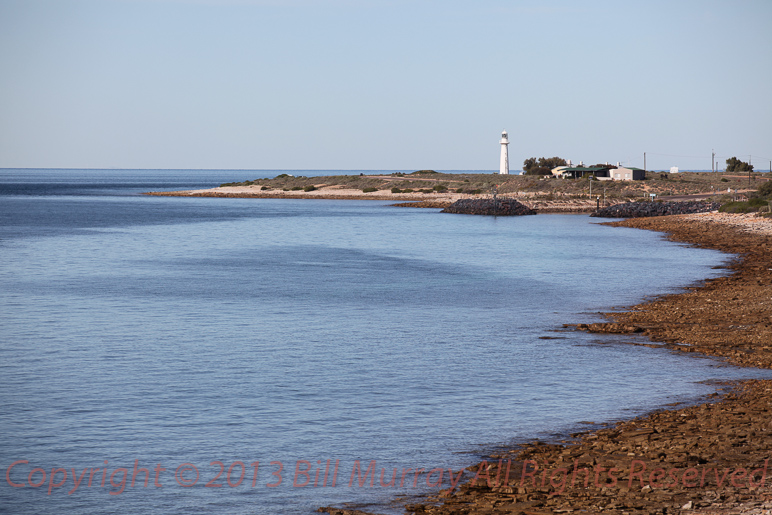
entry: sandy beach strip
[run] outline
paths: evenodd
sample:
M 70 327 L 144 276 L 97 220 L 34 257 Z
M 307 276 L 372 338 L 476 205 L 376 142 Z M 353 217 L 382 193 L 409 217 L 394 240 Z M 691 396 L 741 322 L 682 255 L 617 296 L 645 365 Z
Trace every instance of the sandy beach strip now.
M 574 435 L 577 440 L 556 444 L 531 441 L 469 468 L 476 477 L 452 492 L 446 491 L 419 503 L 407 505 L 407 513 L 449 515 L 606 513 L 625 515 L 674 513 L 715 514 L 768 514 L 772 508 L 772 415 L 772 380 L 752 380 L 724 386 L 700 405 L 658 411 L 642 417 Z M 610 224 L 664 232 L 672 240 L 737 254 L 738 258 L 729 265 L 730 274 L 630 308 L 624 312 L 606 313 L 609 322 L 576 328 L 596 332 L 647 334 L 655 348 L 664 346 L 678 352 L 718 356 L 740 366 L 772 367 L 772 220 L 750 215 L 708 213 L 704 214 L 632 219 Z M 342 515 L 356 511 L 327 509 L 329 513 Z
M 378 200 L 393 201 L 400 207 L 435 208 L 445 208 L 457 200 L 465 198 L 485 198 L 491 195 L 472 196 L 464 193 L 442 192 L 423 193 L 419 192 L 405 193 L 393 193 L 388 190 L 381 190 L 365 193 L 361 190 L 336 186 L 325 187 L 310 191 L 296 190 L 261 190 L 259 186 L 226 186 L 207 189 L 144 193 L 153 196 L 222 198 L 291 199 L 364 200 Z M 596 209 L 596 201 L 588 199 L 552 200 L 535 199 L 532 194 L 523 193 L 518 195 L 501 195 L 500 198 L 514 198 L 528 207 L 542 213 L 590 213 Z
M 277 189 L 261 190 L 259 186 L 225 186 L 207 189 L 164 192 L 148 192 L 147 195 L 164 196 L 208 197 L 227 198 L 255 198 L 288 199 L 380 200 L 407 201 L 421 201 L 429 199 L 451 203 L 456 200 L 466 196 L 458 193 L 442 192 L 422 193 L 418 192 L 406 193 L 393 193 L 388 190 L 381 190 L 366 193 L 359 189 L 348 188 L 337 186 L 320 187 L 312 191 L 296 190 L 290 190 L 286 191 Z

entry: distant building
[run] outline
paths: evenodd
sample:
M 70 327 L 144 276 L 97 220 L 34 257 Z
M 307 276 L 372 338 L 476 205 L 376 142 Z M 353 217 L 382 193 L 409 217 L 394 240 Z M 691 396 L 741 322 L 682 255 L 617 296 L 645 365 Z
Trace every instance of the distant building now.
M 574 167 L 569 167 L 558 167 L 552 170 L 553 175 L 557 175 L 564 178 L 578 178 L 587 175 L 594 175 L 598 178 L 597 174 L 602 173 L 607 171 L 607 169 L 602 167 L 586 167 L 582 166 Z
M 671 167 L 670 169 L 670 173 L 679 173 L 679 168 L 677 167 Z
M 629 168 L 625 167 L 618 167 L 618 168 L 609 170 L 610 175 L 612 180 L 621 180 L 625 181 L 636 180 L 641 180 L 645 179 L 645 171 L 641 169 L 632 167 Z
M 578 178 L 590 175 L 599 180 L 612 181 L 610 180 L 622 181 L 643 180 L 645 177 L 645 171 L 641 169 L 632 167 L 622 167 L 620 166 L 614 167 L 610 165 L 605 166 L 585 167 L 581 161 L 580 166 L 576 167 L 570 166 L 570 160 L 569 165 L 557 167 L 552 170 L 552 174 L 557 177 L 568 178 Z

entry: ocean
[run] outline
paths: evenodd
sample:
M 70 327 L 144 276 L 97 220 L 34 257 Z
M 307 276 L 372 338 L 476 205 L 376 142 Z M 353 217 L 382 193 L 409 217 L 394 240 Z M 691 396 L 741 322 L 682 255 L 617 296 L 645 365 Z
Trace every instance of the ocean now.
M 579 422 L 623 420 L 673 402 L 695 402 L 715 389 L 714 382 L 767 374 L 659 349 L 626 345 L 637 337 L 587 334 L 562 329 L 563 324 L 601 320 L 599 314 L 721 274 L 731 256 L 665 241 L 659 233 L 602 226 L 586 215 L 545 215 L 503 218 L 440 214 L 438 209 L 401 209 L 379 201 L 186 198 L 142 196 L 145 191 L 204 188 L 283 172 L 208 170 L 86 170 L 4 169 L 0 171 L 0 463 L 5 474 L 0 484 L 0 513 L 309 514 L 322 505 L 347 505 L 389 514 L 401 512 L 391 500 L 448 488 L 458 471 L 498 448 L 537 438 L 553 441 L 586 426 Z M 356 173 L 360 171 L 302 171 L 302 175 Z

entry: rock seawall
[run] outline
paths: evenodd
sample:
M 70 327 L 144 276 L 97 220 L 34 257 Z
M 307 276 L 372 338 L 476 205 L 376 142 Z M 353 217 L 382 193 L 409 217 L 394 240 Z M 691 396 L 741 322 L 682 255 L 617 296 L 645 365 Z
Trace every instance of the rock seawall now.
M 537 212 L 512 199 L 460 199 L 444 209 L 440 212 L 446 213 L 499 216 L 510 216 L 533 215 Z
M 689 214 L 700 213 L 714 211 L 720 207 L 720 203 L 699 201 L 693 201 L 689 202 L 630 202 L 611 206 L 603 208 L 591 214 L 590 216 L 597 217 L 622 218 L 653 217 L 658 216 Z

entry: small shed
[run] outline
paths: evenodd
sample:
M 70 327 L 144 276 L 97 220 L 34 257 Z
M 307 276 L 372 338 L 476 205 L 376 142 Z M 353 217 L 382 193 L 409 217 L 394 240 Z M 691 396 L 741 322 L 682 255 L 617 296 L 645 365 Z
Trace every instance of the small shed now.
M 621 167 L 614 169 L 610 170 L 612 180 L 626 181 L 639 180 L 643 180 L 645 177 L 645 171 L 641 169 L 632 167 Z

